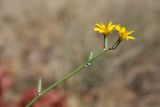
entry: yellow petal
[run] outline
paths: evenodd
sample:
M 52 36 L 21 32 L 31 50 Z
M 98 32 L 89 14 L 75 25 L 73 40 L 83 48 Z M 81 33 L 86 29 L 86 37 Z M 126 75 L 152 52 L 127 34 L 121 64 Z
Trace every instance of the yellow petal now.
M 97 27 L 101 28 L 103 26 L 100 24 L 96 24 L 96 28 Z
M 104 32 L 102 29 L 98 28 L 94 28 L 94 31 L 96 31 L 100 33 L 104 33 Z
M 131 31 L 126 34 L 129 35 L 133 33 L 135 31 Z
M 98 31 L 100 29 L 96 27 L 95 26 L 94 31 Z
M 110 21 L 108 25 L 109 28 L 112 24 L 112 21 Z
M 116 30 L 120 32 L 121 31 L 120 26 L 121 25 L 117 25 L 115 28 Z
M 122 27 L 121 32 L 125 33 L 126 30 L 125 27 Z
M 94 27 L 94 31 L 98 31 L 102 29 L 96 27 L 95 29 Z
M 103 23 L 101 27 L 103 29 L 105 29 L 105 25 Z
M 136 39 L 135 37 L 131 36 L 127 36 L 127 39 L 133 39 L 131 40 Z
M 113 26 L 109 27 L 109 30 L 110 32 L 114 29 L 115 25 L 111 25 Z

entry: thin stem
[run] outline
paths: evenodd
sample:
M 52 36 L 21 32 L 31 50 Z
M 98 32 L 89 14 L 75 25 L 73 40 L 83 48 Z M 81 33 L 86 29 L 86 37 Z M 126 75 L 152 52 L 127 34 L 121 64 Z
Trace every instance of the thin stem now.
M 114 43 L 113 47 L 112 45 L 112 50 L 116 49 L 121 42 L 123 40 L 119 39 Z
M 104 48 L 103 46 L 104 50 L 106 47 L 106 43 L 105 45 L 106 39 L 106 35 L 103 35 L 103 42 Z
M 88 63 L 92 63 L 94 60 L 102 55 L 107 51 L 112 50 L 111 47 L 110 49 L 104 50 L 99 53 L 91 59 L 83 63 L 83 64 L 78 67 L 73 71 L 67 75 L 67 76 L 60 80 L 48 86 L 45 90 L 41 92 L 42 93 L 38 95 L 27 104 L 26 107 L 30 107 L 39 99 L 45 94 L 49 91 L 55 87 L 59 85 L 70 78 L 71 77 L 75 75 L 80 72 L 83 68 L 85 68 Z

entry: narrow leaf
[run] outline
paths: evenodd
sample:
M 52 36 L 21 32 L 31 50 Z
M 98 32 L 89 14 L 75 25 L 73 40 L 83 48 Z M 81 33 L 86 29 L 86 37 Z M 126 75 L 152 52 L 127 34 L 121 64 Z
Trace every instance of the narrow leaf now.
M 94 55 L 93 51 L 90 51 L 89 57 L 88 60 L 91 60 L 92 59 Z
M 42 79 L 39 77 L 37 88 L 37 91 L 40 96 L 42 89 Z

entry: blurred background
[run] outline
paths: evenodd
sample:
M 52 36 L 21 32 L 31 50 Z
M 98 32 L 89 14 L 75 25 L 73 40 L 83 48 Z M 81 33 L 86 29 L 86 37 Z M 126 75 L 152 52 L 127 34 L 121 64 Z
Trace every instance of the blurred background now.
M 35 89 L 37 86 L 37 81 L 40 76 L 43 80 L 43 88 L 44 88 L 53 82 L 62 78 L 86 60 L 91 49 L 96 53 L 103 49 L 102 37 L 92 31 L 95 24 L 100 22 L 107 23 L 111 21 L 116 24 L 121 24 L 130 30 L 134 30 L 134 35 L 137 39 L 134 41 L 125 41 L 114 51 L 110 52 L 99 58 L 88 68 L 84 69 L 82 72 L 68 80 L 63 84 L 54 89 L 33 107 L 160 107 L 160 36 L 160 1 L 158 0 L 76 0 L 0 0 L 0 107 L 24 107 L 27 102 L 36 94 Z M 111 40 L 117 39 L 115 35 Z M 53 99 L 50 102 L 49 99 Z

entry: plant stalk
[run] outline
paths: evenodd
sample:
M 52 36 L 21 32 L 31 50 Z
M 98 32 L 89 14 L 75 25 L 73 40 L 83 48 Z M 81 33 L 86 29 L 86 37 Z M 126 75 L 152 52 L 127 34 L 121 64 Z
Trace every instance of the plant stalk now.
M 70 73 L 62 79 L 50 85 L 44 90 L 41 92 L 42 93 L 38 95 L 29 102 L 25 107 L 30 107 L 39 99 L 45 94 L 52 89 L 61 84 L 70 78 L 78 73 L 84 68 L 85 68 L 88 63 L 91 63 L 96 59 L 105 53 L 107 51 L 112 50 L 114 49 L 109 48 L 111 49 L 104 50 L 99 53 L 95 56 L 89 60 L 88 60 L 82 64 Z

